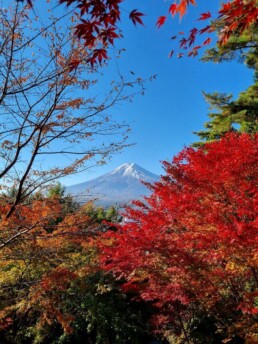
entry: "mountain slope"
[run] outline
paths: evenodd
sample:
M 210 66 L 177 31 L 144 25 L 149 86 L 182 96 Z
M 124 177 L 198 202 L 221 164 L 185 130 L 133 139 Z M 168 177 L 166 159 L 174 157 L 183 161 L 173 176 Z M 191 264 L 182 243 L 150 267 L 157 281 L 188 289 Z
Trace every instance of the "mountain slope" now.
M 105 206 L 116 204 L 124 204 L 129 202 L 134 199 L 139 199 L 143 196 L 148 195 L 150 192 L 146 186 L 141 181 L 152 183 L 158 181 L 159 177 L 134 163 L 127 163 L 120 166 L 111 172 L 89 181 L 67 187 L 66 191 L 74 196 L 81 203 L 90 200 L 95 200 L 97 204 Z

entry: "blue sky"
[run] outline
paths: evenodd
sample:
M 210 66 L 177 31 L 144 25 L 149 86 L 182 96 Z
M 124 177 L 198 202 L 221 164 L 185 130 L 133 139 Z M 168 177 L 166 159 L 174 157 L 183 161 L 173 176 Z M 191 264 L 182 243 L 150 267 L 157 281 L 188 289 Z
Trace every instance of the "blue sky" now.
M 158 16 L 166 13 L 169 3 L 158 0 L 145 0 L 141 2 L 132 0 L 124 2 L 121 26 L 124 37 L 116 43 L 116 48 L 125 48 L 126 50 L 117 62 L 111 61 L 109 65 L 103 69 L 103 81 L 115 78 L 117 65 L 122 74 L 129 75 L 132 70 L 136 75 L 144 78 L 157 73 L 157 79 L 150 83 L 146 83 L 146 91 L 143 97 L 137 96 L 132 103 L 122 103 L 109 112 L 130 124 L 132 131 L 129 141 L 135 144 L 116 155 L 105 165 L 77 175 L 65 178 L 62 182 L 69 185 L 88 180 L 107 172 L 126 162 L 134 162 L 156 174 L 162 174 L 161 160 L 169 160 L 184 147 L 197 140 L 196 136 L 191 133 L 203 128 L 203 123 L 207 120 L 208 104 L 203 100 L 202 91 L 209 92 L 219 91 L 220 92 L 231 93 L 235 96 L 252 84 L 253 78 L 252 72 L 242 65 L 235 62 L 217 64 L 200 62 L 198 58 L 186 58 L 178 59 L 174 57 L 169 60 L 168 55 L 173 46 L 170 37 L 180 31 L 189 29 L 198 24 L 196 20 L 199 13 L 217 9 L 219 1 L 199 1 L 200 5 L 190 10 L 179 24 L 179 17 L 168 21 L 164 27 L 157 29 L 155 23 Z M 147 15 L 143 19 L 146 27 L 135 26 L 127 19 L 128 12 L 135 8 Z

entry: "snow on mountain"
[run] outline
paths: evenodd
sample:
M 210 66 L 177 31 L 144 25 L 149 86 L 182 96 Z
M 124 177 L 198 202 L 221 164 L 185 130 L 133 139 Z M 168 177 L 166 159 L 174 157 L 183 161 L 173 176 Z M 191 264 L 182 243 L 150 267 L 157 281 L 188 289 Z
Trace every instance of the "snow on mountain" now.
M 152 179 L 156 180 L 158 177 L 158 176 L 146 170 L 138 165 L 134 163 L 126 163 L 113 170 L 115 171 L 110 172 L 111 175 L 117 175 L 119 174 L 126 177 L 126 176 L 135 178 L 139 180 L 146 181 L 152 181 Z
M 149 194 L 150 192 L 148 188 L 141 181 L 153 183 L 159 180 L 160 177 L 148 171 L 134 163 L 125 163 L 114 170 L 99 177 L 85 182 L 67 187 L 66 192 L 72 195 L 81 203 L 91 200 L 93 200 L 100 205 L 107 206 L 116 204 L 123 205 L 135 199 L 139 199 Z

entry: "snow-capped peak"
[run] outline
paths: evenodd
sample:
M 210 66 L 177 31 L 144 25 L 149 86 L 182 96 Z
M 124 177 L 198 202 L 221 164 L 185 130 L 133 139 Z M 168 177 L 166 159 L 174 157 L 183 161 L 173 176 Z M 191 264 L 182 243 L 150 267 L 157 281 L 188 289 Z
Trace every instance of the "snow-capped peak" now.
M 67 192 L 75 196 L 82 204 L 90 199 L 98 199 L 98 204 L 112 205 L 113 204 L 121 204 L 123 205 L 135 199 L 142 199 L 142 197 L 150 194 L 150 190 L 141 181 L 153 183 L 155 182 L 160 178 L 158 176 L 148 171 L 134 163 L 125 163 L 114 170 L 101 176 L 86 182 L 73 185 L 67 188 Z
M 138 165 L 134 163 L 125 163 L 118 167 L 113 171 L 111 172 L 112 176 L 113 174 L 117 174 L 129 177 L 131 177 L 135 178 L 139 180 L 146 180 L 146 177 L 151 177 L 152 179 L 152 175 L 147 171 L 142 168 Z

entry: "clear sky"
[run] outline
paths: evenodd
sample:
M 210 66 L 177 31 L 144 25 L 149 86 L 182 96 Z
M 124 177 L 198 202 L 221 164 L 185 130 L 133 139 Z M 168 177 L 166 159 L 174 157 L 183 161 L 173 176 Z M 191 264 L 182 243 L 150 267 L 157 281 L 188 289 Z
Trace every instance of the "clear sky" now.
M 155 28 L 156 17 L 167 13 L 168 2 L 157 0 L 148 0 L 140 1 L 131 0 L 124 3 L 121 25 L 124 37 L 116 43 L 116 47 L 127 49 L 115 64 L 113 60 L 103 71 L 104 75 L 103 81 L 116 77 L 116 64 L 122 74 L 129 75 L 129 71 L 134 71 L 135 75 L 144 78 L 157 73 L 157 79 L 146 85 L 146 91 L 144 96 L 137 96 L 132 103 L 122 103 L 109 111 L 114 115 L 130 124 L 132 131 L 129 141 L 136 144 L 116 155 L 104 166 L 94 168 L 89 172 L 85 172 L 76 176 L 68 177 L 61 182 L 68 185 L 88 180 L 110 171 L 126 162 L 134 162 L 156 174 L 162 174 L 161 160 L 169 160 L 185 146 L 189 145 L 198 139 L 192 132 L 203 128 L 203 123 L 207 120 L 208 106 L 202 95 L 202 91 L 209 92 L 219 91 L 220 92 L 231 93 L 235 96 L 252 84 L 253 78 L 252 72 L 242 65 L 235 62 L 217 64 L 200 62 L 198 58 L 168 58 L 168 54 L 173 47 L 173 43 L 169 38 L 181 30 L 189 29 L 198 24 L 196 20 L 199 13 L 218 9 L 219 1 L 198 1 L 199 6 L 192 8 L 179 24 L 179 18 L 170 21 L 160 29 Z M 135 27 L 127 18 L 128 12 L 135 8 L 147 15 L 143 19 L 146 27 L 139 26 Z

